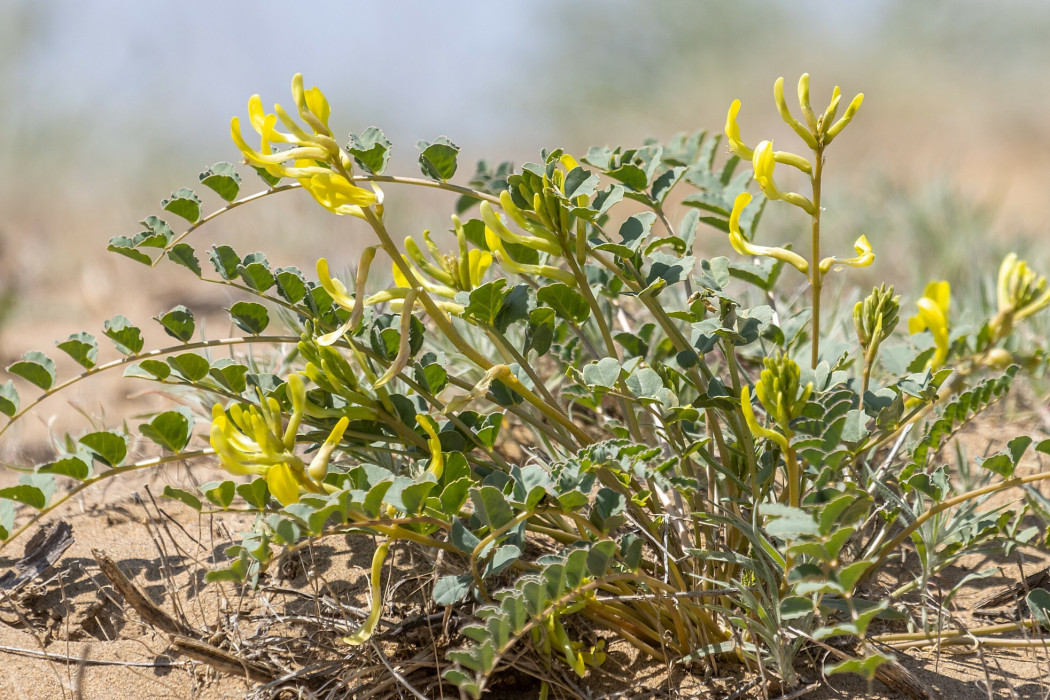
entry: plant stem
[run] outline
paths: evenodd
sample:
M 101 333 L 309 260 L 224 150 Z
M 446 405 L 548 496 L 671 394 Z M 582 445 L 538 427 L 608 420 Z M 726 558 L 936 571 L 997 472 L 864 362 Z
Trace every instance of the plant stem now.
M 818 363 L 819 357 L 821 306 L 822 278 L 823 274 L 820 268 L 820 228 L 821 206 L 821 183 L 823 163 L 823 145 L 819 143 L 815 151 L 815 162 L 811 179 L 814 210 L 812 217 L 811 244 L 810 279 L 812 290 L 812 305 L 813 313 L 811 329 L 812 337 L 811 368 L 815 369 Z

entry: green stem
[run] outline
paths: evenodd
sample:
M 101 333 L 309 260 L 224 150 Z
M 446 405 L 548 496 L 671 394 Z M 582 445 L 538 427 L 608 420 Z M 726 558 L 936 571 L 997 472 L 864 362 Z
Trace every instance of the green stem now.
M 823 274 L 820 268 L 820 228 L 821 206 L 821 183 L 823 163 L 823 146 L 819 144 L 815 151 L 815 160 L 813 172 L 811 177 L 814 211 L 812 218 L 811 243 L 812 252 L 810 263 L 810 280 L 812 288 L 812 299 L 813 315 L 811 328 L 812 336 L 811 367 L 815 370 L 819 359 L 822 281 Z

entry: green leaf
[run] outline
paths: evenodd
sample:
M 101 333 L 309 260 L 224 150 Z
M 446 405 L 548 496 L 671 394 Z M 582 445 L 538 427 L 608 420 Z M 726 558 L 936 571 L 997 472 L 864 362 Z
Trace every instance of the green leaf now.
M 233 500 L 235 493 L 235 485 L 233 481 L 229 480 L 225 480 L 221 482 L 214 481 L 204 484 L 200 488 L 206 499 L 217 506 L 224 509 L 228 507 Z
M 268 187 L 273 188 L 281 181 L 282 177 L 273 175 L 263 168 L 251 166 L 258 176 Z
M 19 399 L 17 392 L 14 387 L 13 382 L 9 381 L 0 386 L 0 411 L 9 417 L 14 415 L 18 411 Z
M 277 290 L 280 295 L 291 303 L 297 303 L 305 297 L 307 292 L 307 288 L 304 277 L 299 269 L 295 267 L 278 268 L 275 274 Z
M 133 240 L 125 236 L 114 236 L 108 241 L 107 251 L 118 253 L 143 264 L 148 265 L 152 265 L 152 259 L 146 254 L 135 248 Z
M 1050 591 L 1044 588 L 1035 588 L 1029 592 L 1026 598 L 1029 608 L 1033 616 L 1046 631 L 1050 631 Z
M 605 173 L 610 177 L 621 182 L 628 187 L 639 192 L 643 191 L 647 188 L 648 182 L 648 178 L 644 170 L 640 166 L 628 163 L 622 165 L 614 170 L 609 170 Z
M 92 472 L 91 465 L 83 459 L 77 456 L 70 456 L 52 462 L 41 465 L 36 468 L 36 473 L 51 474 L 58 474 L 76 479 L 82 481 L 90 477 Z
M 264 509 L 269 504 L 270 494 L 266 481 L 264 477 L 259 477 L 248 483 L 244 483 L 236 485 L 236 493 L 250 505 L 255 508 L 260 509 Z
M 131 324 L 129 320 L 122 315 L 117 315 L 104 323 L 104 334 L 113 341 L 117 350 L 125 355 L 137 354 L 141 351 L 144 344 L 139 328 Z
M 1003 477 L 1008 479 L 1012 474 L 1016 466 L 1008 454 L 999 453 L 987 459 L 975 458 L 979 466 Z
M 170 198 L 162 201 L 161 205 L 163 209 L 183 218 L 192 223 L 197 223 L 201 217 L 201 201 L 193 191 L 187 188 L 181 188 L 173 193 Z
M 182 407 L 156 415 L 149 423 L 141 424 L 139 429 L 143 435 L 170 452 L 177 453 L 183 450 L 192 436 L 194 421 L 193 416 L 189 409 Z
M 183 353 L 167 359 L 167 363 L 183 377 L 192 382 L 197 382 L 209 375 L 210 365 L 207 359 L 195 353 Z
M 247 255 L 243 260 L 242 264 L 238 266 L 237 271 L 248 287 L 259 292 L 265 292 L 275 284 L 275 279 L 270 270 L 268 261 L 263 253 L 258 252 Z
M 183 342 L 188 342 L 193 336 L 195 325 L 192 312 L 184 306 L 178 305 L 173 308 L 161 316 L 155 318 L 156 321 L 161 324 L 167 334 Z
M 626 383 L 630 391 L 636 396 L 640 398 L 658 398 L 664 386 L 663 381 L 657 372 L 651 368 L 647 367 L 643 367 L 638 369 L 627 378 Z
M 202 184 L 215 192 L 227 202 L 232 202 L 238 196 L 241 179 L 232 164 L 225 162 L 221 162 L 213 165 L 205 171 L 199 174 L 199 179 Z
M 479 489 L 470 489 L 470 496 L 475 508 L 475 516 L 484 524 L 492 530 L 499 529 L 511 521 L 514 516 L 513 511 L 500 490 L 492 486 L 483 486 Z
M 555 326 L 555 312 L 552 308 L 542 307 L 530 312 L 524 341 L 523 354 L 527 354 L 531 350 L 535 350 L 538 355 L 545 355 L 549 350 L 553 341 Z
M 162 496 L 180 501 L 191 508 L 199 512 L 202 510 L 202 503 L 195 495 L 186 491 L 167 485 L 163 488 Z
M 520 548 L 513 544 L 509 544 L 497 548 L 490 559 L 483 574 L 483 579 L 496 575 L 518 560 L 521 556 L 522 552 Z
M 503 279 L 498 279 L 475 288 L 469 294 L 469 300 L 464 313 L 467 317 L 475 319 L 484 326 L 494 326 L 504 300 L 508 292 L 504 290 L 507 281 Z
M 836 571 L 836 577 L 839 583 L 847 593 L 851 593 L 862 576 L 872 566 L 873 562 L 864 560 L 856 561 L 841 568 Z
M 459 575 L 449 575 L 439 578 L 435 584 L 432 593 L 434 602 L 438 605 L 445 606 L 452 605 L 463 600 L 469 595 L 473 582 L 473 577 L 469 573 Z
M 266 308 L 260 304 L 253 302 L 242 302 L 236 303 L 228 310 L 233 321 L 239 328 L 252 335 L 260 335 L 269 324 L 269 317 Z
M 583 295 L 564 283 L 556 282 L 540 288 L 537 293 L 538 302 L 552 308 L 559 317 L 578 324 L 586 320 L 590 314 L 590 309 Z
M 566 174 L 564 182 L 564 194 L 567 199 L 574 201 L 577 197 L 584 196 L 589 199 L 595 194 L 597 187 L 600 182 L 600 176 L 593 173 L 578 165 Z
M 178 243 L 169 250 L 167 254 L 169 259 L 173 262 L 189 269 L 198 277 L 202 277 L 202 268 L 193 248 L 189 245 L 185 243 Z
M 450 541 L 461 551 L 467 554 L 471 554 L 482 541 L 476 535 L 463 525 L 462 521 L 458 518 L 453 518 L 450 536 Z
M 0 499 L 6 499 L 20 502 L 38 510 L 43 509 L 47 503 L 47 499 L 44 493 L 37 487 L 25 484 L 18 484 L 20 485 L 0 489 Z
M 391 144 L 382 131 L 376 127 L 368 127 L 360 136 L 351 133 L 349 139 L 347 150 L 359 166 L 373 174 L 380 174 L 385 170 L 390 156 Z
M 654 212 L 644 212 L 628 217 L 621 226 L 619 232 L 622 240 L 621 244 L 635 254 L 644 240 L 650 235 L 652 227 L 657 217 Z
M 219 385 L 230 390 L 234 393 L 239 394 L 245 390 L 246 386 L 246 375 L 249 369 L 244 365 L 240 364 L 233 360 L 227 358 L 223 358 L 214 362 L 209 372 L 210 376 L 215 379 Z
M 31 351 L 24 354 L 22 360 L 11 365 L 6 369 L 11 373 L 23 378 L 46 391 L 53 386 L 55 379 L 55 365 L 53 361 L 41 352 Z
M 223 245 L 213 246 L 209 254 L 209 257 L 213 265 L 222 278 L 228 281 L 234 279 L 238 274 L 238 269 L 241 263 L 241 259 L 231 247 Z
M 127 454 L 127 446 L 126 437 L 117 433 L 106 431 L 99 431 L 84 435 L 79 440 L 80 444 L 87 448 L 95 459 L 111 467 L 117 467 L 122 463 Z
M 147 229 L 136 235 L 132 243 L 137 247 L 145 247 L 164 248 L 170 243 L 174 236 L 173 232 L 165 221 L 155 216 L 149 216 L 140 223 Z
M 584 366 L 582 374 L 584 382 L 588 387 L 601 386 L 599 387 L 609 388 L 613 387 L 619 379 L 622 368 L 618 360 L 614 357 L 605 357 L 598 361 Z
M 859 659 L 850 659 L 825 666 L 824 671 L 827 675 L 842 673 L 853 673 L 861 676 L 868 681 L 874 679 L 878 667 L 885 663 L 892 662 L 893 657 L 879 653 L 876 653 Z
M 530 303 L 529 287 L 523 283 L 512 288 L 505 296 L 495 320 L 495 326 L 500 333 L 505 334 L 511 325 L 528 319 Z
M 56 341 L 56 346 L 71 357 L 79 364 L 88 369 L 94 367 L 97 361 L 98 351 L 97 341 L 93 335 L 86 333 L 77 333 L 70 335 L 66 341 Z
M 430 178 L 444 182 L 454 176 L 458 165 L 457 160 L 460 148 L 448 139 L 442 136 L 432 143 L 421 141 L 416 144 L 420 152 L 419 161 L 423 174 Z
M 147 359 L 138 363 L 137 367 L 144 371 L 151 377 L 162 381 L 170 376 L 171 370 L 170 366 L 164 362 L 153 359 Z M 131 376 L 126 371 L 124 376 Z M 134 364 L 129 370 L 135 368 Z
M 14 528 L 16 513 L 16 509 L 11 501 L 0 499 L 0 539 L 5 541 L 9 539 L 11 533 Z
M 804 617 L 814 612 L 814 606 L 811 599 L 799 596 L 789 596 L 780 601 L 780 617 L 784 620 L 792 620 Z

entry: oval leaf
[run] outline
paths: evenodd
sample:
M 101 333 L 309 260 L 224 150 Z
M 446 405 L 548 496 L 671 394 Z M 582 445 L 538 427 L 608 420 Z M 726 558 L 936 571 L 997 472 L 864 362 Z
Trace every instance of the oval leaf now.
M 42 353 L 35 351 L 24 353 L 22 360 L 9 366 L 8 371 L 19 376 L 46 391 L 53 386 L 55 379 L 55 365 L 53 361 Z

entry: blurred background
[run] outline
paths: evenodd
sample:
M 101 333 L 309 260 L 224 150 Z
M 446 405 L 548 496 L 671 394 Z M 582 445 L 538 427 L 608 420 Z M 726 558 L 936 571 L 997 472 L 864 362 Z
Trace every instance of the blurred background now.
M 159 201 L 215 161 L 238 159 L 228 134 L 231 115 L 245 115 L 248 96 L 261 92 L 264 104 L 290 103 L 289 80 L 299 70 L 333 102 L 332 129 L 340 134 L 380 125 L 395 147 L 390 172 L 417 175 L 415 142 L 446 135 L 462 147 L 459 180 L 469 179 L 476 159 L 534 161 L 545 146 L 582 154 L 592 145 L 633 145 L 703 128 L 720 133 L 730 101 L 740 97 L 742 135 L 750 144 L 774 136 L 781 150 L 799 148 L 775 113 L 771 86 L 779 75 L 792 87 L 802 72 L 811 73 L 814 104 L 822 109 L 835 85 L 842 85 L 844 102 L 862 90 L 867 96 L 858 117 L 829 152 L 825 196 L 828 237 L 841 247 L 865 232 L 879 256 L 869 279 L 890 279 L 913 301 L 927 280 L 943 276 L 978 297 L 1007 248 L 1023 251 L 1044 270 L 1050 269 L 1046 240 L 1050 198 L 1050 4 L 1042 0 L 927 2 L 872 0 L 849 2 L 738 0 L 733 2 L 593 0 L 498 3 L 408 0 L 289 3 L 271 0 L 182 3 L 52 0 L 1 0 L 0 13 L 0 356 L 5 366 L 30 349 L 45 349 L 76 331 L 100 332 L 102 322 L 120 312 L 143 326 L 175 304 L 225 306 L 222 289 L 201 284 L 185 269 L 163 266 L 154 272 L 104 249 L 111 235 L 135 235 L 139 219 L 159 212 Z M 346 270 L 367 233 L 354 222 L 328 216 L 299 192 L 235 212 L 194 235 L 198 252 L 215 242 L 230 243 L 242 254 L 262 249 L 274 266 L 297 265 L 308 271 L 322 253 Z M 450 197 L 388 188 L 388 207 L 399 235 L 447 227 Z M 795 235 L 804 223 L 772 206 L 758 237 Z M 732 254 L 723 236 L 701 239 L 702 255 Z M 248 177 L 243 192 L 258 188 Z

